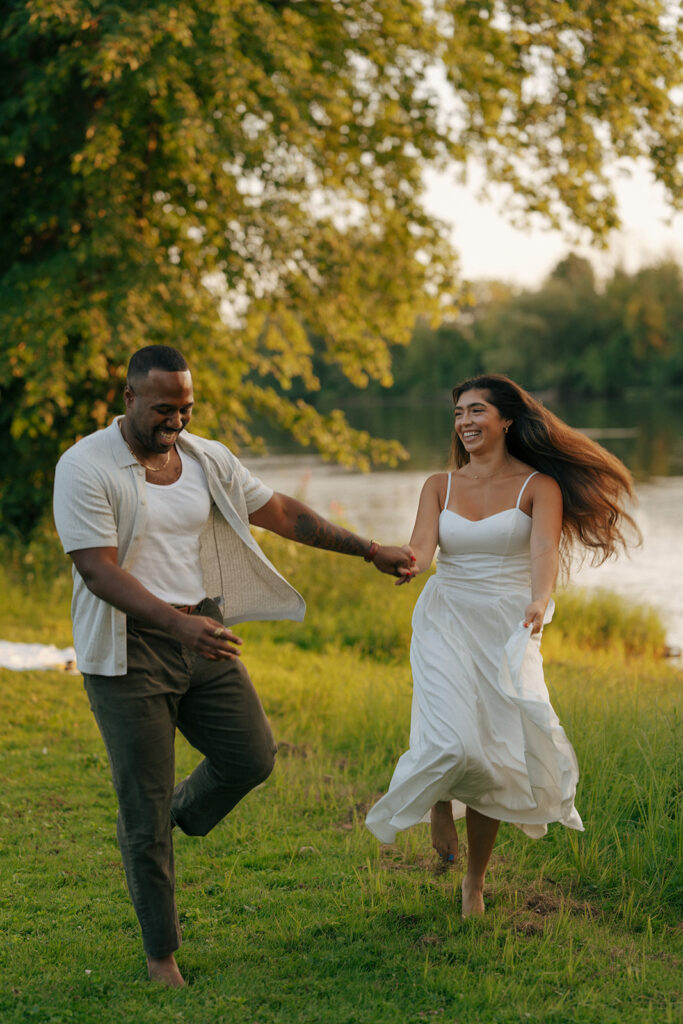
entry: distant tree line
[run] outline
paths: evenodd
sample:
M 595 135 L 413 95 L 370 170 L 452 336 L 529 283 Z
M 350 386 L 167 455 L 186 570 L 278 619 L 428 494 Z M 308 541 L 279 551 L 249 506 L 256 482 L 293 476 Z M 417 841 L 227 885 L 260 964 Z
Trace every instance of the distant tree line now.
M 409 345 L 394 348 L 392 362 L 393 384 L 389 391 L 372 383 L 368 394 L 434 396 L 467 376 L 487 372 L 504 372 L 531 390 L 551 389 L 565 396 L 592 395 L 616 396 L 631 388 L 683 388 L 683 270 L 674 261 L 665 261 L 630 274 L 619 268 L 599 287 L 589 260 L 571 254 L 560 262 L 538 290 L 516 290 L 499 282 L 474 283 L 470 300 L 456 318 L 433 327 L 425 318 L 417 319 Z M 325 402 L 355 393 L 344 377 L 319 357 L 315 364 Z

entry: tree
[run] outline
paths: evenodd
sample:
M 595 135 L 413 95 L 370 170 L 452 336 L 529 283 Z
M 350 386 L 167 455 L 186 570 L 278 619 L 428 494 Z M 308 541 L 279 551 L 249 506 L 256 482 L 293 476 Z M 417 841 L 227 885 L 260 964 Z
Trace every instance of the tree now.
M 302 399 L 286 399 L 293 380 L 315 390 L 310 337 L 322 339 L 324 357 L 357 386 L 391 382 L 390 346 L 408 342 L 416 314 L 433 315 L 453 295 L 456 264 L 442 224 L 426 215 L 421 205 L 423 167 L 482 158 L 492 180 L 508 182 L 517 197 L 517 212 L 540 213 L 555 224 L 569 219 L 603 238 L 617 217 L 604 166 L 613 158 L 645 156 L 670 196 L 680 198 L 680 115 L 668 96 L 680 79 L 680 25 L 663 0 L 626 0 L 608 10 L 596 0 L 268 0 L 117 0 L 5 0 L 0 31 L 0 212 L 4 242 L 0 262 L 0 436 L 4 466 L 0 503 L 1 528 L 29 532 L 47 504 L 55 457 L 74 437 L 104 424 L 116 408 L 127 358 L 142 343 L 174 343 L 187 352 L 197 379 L 202 428 L 238 447 L 250 441 L 250 416 L 263 413 L 330 458 L 367 465 L 371 459 L 397 459 L 400 448 L 351 431 L 340 412 L 322 416 Z M 434 83 L 439 72 L 451 90 L 449 115 Z
M 571 254 L 558 263 L 540 289 L 533 291 L 524 290 L 515 295 L 490 302 L 477 312 L 473 329 L 475 342 L 482 353 L 483 362 L 488 371 L 505 372 L 528 388 L 539 389 L 557 388 L 570 393 L 586 390 L 586 383 L 582 376 L 584 352 L 595 353 L 597 360 L 601 358 L 599 297 L 596 292 L 593 270 L 589 261 Z
M 642 268 L 631 276 L 619 268 L 607 283 L 602 304 L 602 331 L 605 337 L 603 356 L 596 374 L 595 389 L 605 392 L 615 388 L 646 386 L 665 388 L 680 388 L 683 384 L 683 270 L 674 262 L 666 260 L 652 266 Z
M 643 268 L 631 276 L 619 267 L 601 289 L 596 288 L 593 270 L 588 261 L 571 254 L 556 266 L 540 289 L 488 299 L 476 307 L 470 328 L 471 344 L 487 370 L 504 371 L 532 390 L 550 389 L 565 394 L 621 395 L 625 389 L 641 387 L 677 388 L 683 384 L 683 272 L 674 262 L 666 261 Z

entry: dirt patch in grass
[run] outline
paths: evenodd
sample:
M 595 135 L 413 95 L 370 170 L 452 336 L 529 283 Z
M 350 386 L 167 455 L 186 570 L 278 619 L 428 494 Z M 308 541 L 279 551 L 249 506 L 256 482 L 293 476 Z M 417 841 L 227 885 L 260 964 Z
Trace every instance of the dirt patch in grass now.
M 363 822 L 368 812 L 375 802 L 380 798 L 381 794 L 377 793 L 371 798 L 365 801 L 356 802 L 348 808 L 344 818 L 336 823 L 336 827 L 344 831 L 349 831 L 354 828 L 358 821 Z M 392 847 L 382 847 L 381 851 L 395 849 Z
M 293 744 L 286 741 L 279 741 L 277 744 L 277 753 L 280 758 L 297 758 L 305 760 L 310 758 L 314 754 L 314 750 L 310 744 Z
M 444 937 L 433 934 L 424 934 L 419 938 L 415 944 L 415 948 L 425 948 L 441 946 L 445 941 Z
M 547 921 L 563 911 L 595 921 L 599 919 L 601 915 L 598 908 L 586 901 L 577 900 L 557 884 L 552 888 L 530 888 L 520 894 L 523 899 L 520 910 L 514 915 L 512 927 L 519 934 L 531 937 L 542 934 Z

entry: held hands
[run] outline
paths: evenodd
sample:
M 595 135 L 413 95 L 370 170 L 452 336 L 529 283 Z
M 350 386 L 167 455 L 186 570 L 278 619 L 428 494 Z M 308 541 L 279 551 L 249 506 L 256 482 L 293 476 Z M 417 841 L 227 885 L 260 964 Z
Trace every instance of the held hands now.
M 410 547 L 387 546 L 379 545 L 372 557 L 372 562 L 379 571 L 398 577 L 396 586 L 409 581 L 416 572 L 416 559 Z
M 236 645 L 242 645 L 242 639 L 235 634 L 229 629 L 208 616 L 196 616 L 179 613 L 179 621 L 174 629 L 174 635 L 186 646 L 208 660 L 217 661 L 234 659 L 241 655 Z
M 395 586 L 400 586 L 409 583 L 421 570 L 419 566 L 413 550 L 410 545 L 404 545 L 401 549 L 410 559 L 410 565 L 406 568 L 401 568 L 399 577 L 396 581 Z
M 530 603 L 525 610 L 524 617 L 524 627 L 531 627 L 531 635 L 539 633 L 542 629 L 547 603 L 537 600 Z

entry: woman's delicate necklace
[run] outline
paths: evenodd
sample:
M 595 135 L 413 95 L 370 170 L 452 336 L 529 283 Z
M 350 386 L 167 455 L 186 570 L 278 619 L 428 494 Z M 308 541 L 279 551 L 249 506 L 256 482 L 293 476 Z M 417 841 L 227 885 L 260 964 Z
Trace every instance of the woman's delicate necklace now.
M 123 430 L 120 419 L 118 422 L 119 429 L 123 440 L 130 453 L 133 457 L 142 467 L 151 472 L 159 472 L 167 467 L 171 456 L 171 450 L 167 451 L 167 456 L 164 464 L 158 467 L 153 467 L 148 465 L 139 458 L 133 451 L 126 439 Z
M 507 463 L 501 467 L 493 473 L 483 477 L 478 474 L 472 473 L 471 475 L 473 479 L 479 479 L 486 480 L 490 479 L 494 477 L 503 471 L 507 467 Z

